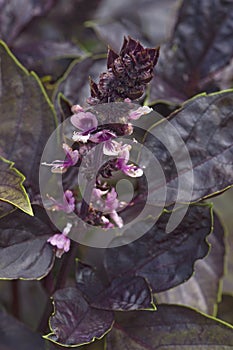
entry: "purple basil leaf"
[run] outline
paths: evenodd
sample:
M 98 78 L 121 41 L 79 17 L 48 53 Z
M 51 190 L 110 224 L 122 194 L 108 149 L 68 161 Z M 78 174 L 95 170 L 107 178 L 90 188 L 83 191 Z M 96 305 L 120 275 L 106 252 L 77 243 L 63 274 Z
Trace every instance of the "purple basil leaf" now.
M 229 64 L 233 56 L 233 2 L 230 0 L 225 1 L 217 0 L 191 0 L 189 1 L 184 1 L 180 9 L 173 35 L 169 43 L 163 46 L 160 53 L 160 57 L 157 69 L 157 73 L 159 80 L 155 77 L 152 83 L 153 87 L 149 96 L 149 100 L 151 103 L 158 100 L 168 100 L 172 102 L 185 99 L 214 86 L 211 86 L 211 82 L 215 73 Z
M 16 319 L 2 311 L 0 311 L 0 350 L 10 350 L 14 349 L 21 350 L 46 350 L 45 343 L 41 337 L 41 335 L 37 334 L 29 329 L 23 324 Z
M 106 45 L 110 45 L 116 52 L 120 49 L 123 35 L 129 35 L 139 40 L 143 44 L 149 47 L 148 38 L 153 47 L 159 45 L 167 39 L 169 33 L 173 28 L 174 19 L 178 4 L 178 0 L 166 0 L 162 2 L 159 0 L 138 0 L 118 1 L 117 3 L 111 0 L 107 0 L 102 3 L 93 21 L 88 22 L 89 25 L 94 28 L 97 34 Z
M 92 303 L 92 306 L 101 309 L 121 311 L 142 310 L 148 309 L 151 310 L 155 309 L 150 289 L 145 279 L 137 276 L 135 277 L 122 276 L 124 277 L 119 277 L 112 281 L 110 287 L 105 289 L 102 293 L 97 296 Z
M 232 109 L 233 99 L 233 91 L 229 90 L 224 92 L 207 95 L 204 94 L 196 97 L 186 102 L 183 107 L 172 114 L 168 120 L 171 126 L 175 128 L 185 144 L 190 166 L 187 162 L 188 159 L 175 162 L 171 154 L 161 142 L 155 137 L 149 134 L 145 137 L 144 146 L 150 149 L 159 161 L 164 173 L 166 180 L 166 205 L 176 202 L 187 202 L 187 192 L 178 192 L 180 182 L 184 188 L 190 188 L 190 173 L 193 177 L 193 189 L 188 200 L 192 202 L 198 201 L 204 198 L 209 197 L 226 189 L 233 184 L 233 165 L 232 161 L 233 143 L 233 113 Z M 173 154 L 180 154 L 179 143 L 170 133 L 169 143 L 173 145 L 172 150 Z M 155 189 L 150 192 L 159 198 L 159 192 L 164 185 L 164 180 L 157 179 Z M 166 121 L 154 128 L 156 135 L 164 135 L 167 123 Z M 150 166 L 150 163 L 141 157 L 141 161 L 146 166 Z M 177 164 L 179 167 L 179 174 L 177 174 Z M 178 193 L 179 199 L 176 198 Z
M 193 276 L 186 282 L 174 288 L 156 295 L 156 299 L 157 303 L 161 303 L 180 304 L 193 307 L 201 311 L 210 315 L 215 315 L 217 301 L 218 303 L 219 294 L 221 287 L 221 282 L 224 272 L 224 257 L 225 253 L 224 238 L 224 230 L 220 221 L 216 214 L 214 216 L 214 227 L 213 231 L 208 238 L 208 242 L 210 243 L 210 251 L 206 258 L 196 261 Z
M 14 45 L 13 52 L 20 61 L 28 70 L 32 70 L 36 72 L 39 76 L 51 75 L 54 81 L 55 80 L 60 77 L 64 72 L 72 59 L 85 57 L 88 54 L 79 47 L 71 42 L 65 41 L 61 42 L 49 40 L 45 40 L 37 41 L 38 40 L 30 41 L 26 40 L 25 42 Z
M 150 289 L 149 289 L 148 285 L 144 279 L 140 277 L 120 277 L 115 280 L 114 279 L 110 285 L 107 285 L 102 282 L 103 278 L 103 270 L 102 275 L 91 267 L 83 264 L 79 262 L 76 271 L 76 278 L 78 289 L 82 291 L 84 295 L 88 298 L 89 303 L 94 307 L 105 310 L 122 310 L 126 311 L 130 310 L 149 309 L 154 309 L 154 306 Z
M 180 284 L 192 276 L 194 262 L 198 259 L 203 258 L 208 252 L 209 247 L 206 241 L 206 236 L 210 233 L 212 224 L 211 215 L 211 208 L 207 205 L 191 206 L 180 224 L 170 233 L 166 233 L 166 227 L 170 214 L 166 213 L 162 214 L 153 227 L 142 237 L 136 241 L 127 245 L 106 250 L 105 261 L 105 267 L 110 280 L 114 280 L 119 276 L 131 276 L 129 277 L 139 276 L 145 278 L 154 293 L 166 290 Z M 124 243 L 124 238 L 119 237 L 113 240 L 113 244 L 117 244 Z M 144 229 L 143 222 L 140 229 Z
M 55 312 L 50 319 L 50 326 L 52 333 L 48 334 L 45 338 L 59 344 L 67 346 L 81 345 L 83 344 L 92 342 L 96 339 L 100 339 L 111 329 L 113 322 L 113 313 L 109 311 L 95 309 L 91 307 L 78 289 L 72 287 L 59 290 L 53 296 Z
M 122 344 L 124 344 L 124 349 L 151 350 L 169 350 L 173 349 L 186 350 L 196 349 L 203 350 L 209 349 L 222 350 L 230 350 L 233 346 L 233 327 L 214 318 L 208 317 L 203 314 L 199 313 L 193 309 L 176 305 L 159 305 L 157 312 L 138 312 L 118 313 L 117 319 L 113 330 L 107 335 L 106 342 L 106 350 L 116 350 L 121 349 Z
M 54 95 L 54 101 L 58 115 L 60 117 L 59 101 L 58 97 L 61 92 L 67 100 L 72 104 L 79 104 L 85 107 L 87 97 L 91 94 L 90 93 L 89 77 L 95 80 L 97 79 L 100 73 L 106 69 L 106 59 L 98 59 L 86 58 L 86 59 L 72 63 L 70 67 L 61 80 L 58 85 Z
M 214 207 L 219 214 L 226 229 L 226 233 L 225 242 L 226 246 L 225 263 L 225 272 L 222 283 L 222 293 L 228 294 L 232 294 L 233 288 L 233 233 L 233 229 L 232 223 L 233 225 L 232 206 L 232 200 L 233 188 L 226 191 L 221 195 L 212 199 L 213 203 L 214 203 Z
M 9 44 L 15 39 L 29 22 L 35 17 L 42 16 L 49 11 L 52 6 L 56 3 L 56 0 L 42 0 L 38 1 L 28 0 L 21 0 L 20 6 L 18 0 L 10 0 L 12 1 L 5 0 L 0 1 L 0 37 L 4 40 Z
M 92 343 L 81 346 L 74 347 L 72 346 L 71 350 L 75 349 L 78 350 L 105 350 L 104 338 L 100 340 L 96 340 Z M 64 350 L 64 346 L 56 344 L 57 343 L 53 343 L 50 341 L 46 341 L 46 350 Z
M 41 156 L 48 138 L 55 127 L 55 117 L 53 109 L 38 79 L 34 73 L 29 74 L 17 61 L 5 45 L 1 42 L 0 47 L 1 69 L 2 74 L 1 79 L 0 114 L 0 121 L 1 125 L 0 132 L 0 149 L 5 158 L 15 162 L 15 167 L 26 176 L 27 182 L 26 186 L 30 186 L 34 193 L 39 193 L 39 178 L 38 174 Z
M 5 202 L 0 200 L 0 219 L 16 209 L 14 206 L 9 203 Z
M 217 317 L 226 322 L 233 324 L 233 312 L 232 314 L 233 306 L 233 297 L 232 295 L 224 294 L 221 297 L 221 301 L 218 305 L 218 310 Z
M 91 21 L 86 24 L 90 27 L 94 29 L 98 37 L 105 43 L 112 48 L 115 52 L 119 52 L 122 46 L 122 43 L 124 39 L 124 36 L 130 36 L 138 39 L 143 46 L 148 46 L 149 44 L 138 30 L 138 26 L 133 23 L 126 18 L 120 18 L 96 21 Z
M 56 106 L 57 104 L 57 116 L 58 114 L 62 123 L 66 118 L 67 118 L 71 116 L 73 114 L 71 110 L 72 104 L 66 99 L 62 93 L 59 93 L 57 97 Z
M 18 210 L 0 219 L 0 267 L 0 278 L 7 279 L 15 279 L 19 278 L 26 279 L 39 279 L 48 274 L 52 267 L 54 262 L 54 254 L 51 246 L 47 243 L 47 239 L 54 233 L 54 228 L 52 228 L 50 222 L 44 209 L 38 206 L 33 206 L 34 216 L 30 216 Z
M 99 272 L 95 269 L 88 265 L 84 264 L 79 261 L 78 260 L 78 264 L 76 268 L 76 281 L 78 289 L 83 293 L 90 303 L 93 300 L 100 294 L 102 293 L 105 288 L 104 282 L 101 280 L 103 279 Z

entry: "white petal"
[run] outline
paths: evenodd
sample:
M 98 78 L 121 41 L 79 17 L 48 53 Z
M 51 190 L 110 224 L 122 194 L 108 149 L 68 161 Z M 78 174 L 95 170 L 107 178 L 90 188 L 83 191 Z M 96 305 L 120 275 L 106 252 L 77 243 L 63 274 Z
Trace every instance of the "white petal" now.
M 80 134 L 82 133 L 74 132 L 73 136 L 72 137 L 73 140 L 77 142 L 87 143 L 88 139 L 89 141 L 90 135 L 91 134 L 84 135 Z
M 111 219 L 115 222 L 118 227 L 121 228 L 123 227 L 123 221 L 122 219 L 115 210 L 111 212 L 110 215 Z

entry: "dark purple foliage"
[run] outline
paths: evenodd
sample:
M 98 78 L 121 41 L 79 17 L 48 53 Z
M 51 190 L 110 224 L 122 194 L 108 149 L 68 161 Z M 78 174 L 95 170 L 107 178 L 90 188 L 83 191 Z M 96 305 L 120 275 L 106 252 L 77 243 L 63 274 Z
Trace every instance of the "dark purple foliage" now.
M 74 0 L 13 1 L 0 0 L 0 35 L 2 40 L 0 47 L 0 277 L 0 350 L 52 350 L 70 347 L 82 350 L 156 349 L 229 349 L 233 347 L 233 334 L 229 312 L 232 299 L 223 297 L 223 307 L 217 314 L 229 323 L 216 319 L 216 305 L 226 290 L 223 282 L 225 254 L 232 261 L 231 245 L 227 246 L 222 223 L 207 200 L 224 192 L 233 186 L 233 68 L 233 4 L 231 0 L 184 0 L 180 3 L 170 0 L 162 3 L 156 0 L 96 1 Z M 163 24 L 176 23 L 172 32 L 165 39 Z M 232 263 L 228 267 L 228 289 L 232 284 Z M 37 332 L 30 330 L 33 320 L 38 323 Z M 52 148 L 48 140 L 55 129 Z M 49 174 L 44 184 L 44 174 Z M 232 207 L 230 200 L 225 207 Z M 95 245 L 95 241 L 107 243 Z M 59 155 L 54 157 L 57 147 Z

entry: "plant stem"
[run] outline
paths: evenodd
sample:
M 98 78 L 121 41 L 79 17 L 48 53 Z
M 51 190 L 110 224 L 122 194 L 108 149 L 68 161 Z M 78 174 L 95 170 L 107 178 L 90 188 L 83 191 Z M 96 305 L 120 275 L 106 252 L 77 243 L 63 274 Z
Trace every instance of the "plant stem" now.
M 54 290 L 53 292 L 54 292 L 59 289 L 64 288 L 66 283 L 67 278 L 74 265 L 75 258 L 77 257 L 78 244 L 76 242 L 72 242 L 71 248 L 69 253 L 65 256 L 59 271 L 57 279 Z
M 19 281 L 17 280 L 15 280 L 11 282 L 12 301 L 12 313 L 15 317 L 19 319 L 20 317 L 20 312 L 19 295 Z
M 52 296 L 55 292 L 57 290 L 64 288 L 66 283 L 67 278 L 72 268 L 75 259 L 77 255 L 77 251 L 78 245 L 76 242 L 73 242 L 71 246 L 70 252 L 66 255 L 65 255 L 61 265 L 58 273 L 56 282 L 54 286 L 51 290 L 50 296 Z M 51 301 L 49 297 L 45 306 L 44 312 L 41 319 L 39 324 L 37 330 L 42 333 L 45 333 L 48 328 L 48 320 L 52 312 L 52 305 Z
M 58 273 L 56 282 L 54 288 L 51 288 L 50 295 L 54 294 L 55 291 L 64 288 L 66 283 L 67 278 L 74 265 L 74 261 L 77 255 L 78 244 L 76 242 L 72 242 L 71 248 L 68 254 L 67 253 L 64 257 Z M 80 211 L 80 215 L 81 219 L 85 219 L 88 213 L 92 192 L 95 185 L 96 179 L 95 175 L 92 180 L 88 182 L 84 192 L 84 194 L 81 205 Z M 46 304 L 45 309 L 38 327 L 38 331 L 43 333 L 47 331 L 48 325 L 48 319 L 51 314 L 52 310 L 51 300 L 49 298 Z M 95 150 L 93 157 L 95 161 L 93 172 L 96 175 L 99 168 L 101 164 L 102 156 L 103 151 L 101 145 L 98 145 Z
M 87 216 L 90 203 L 91 199 L 92 192 L 96 182 L 96 177 L 97 171 L 98 171 L 101 164 L 103 150 L 101 145 L 99 144 L 96 148 L 94 153 L 94 157 L 93 157 L 95 161 L 93 172 L 94 172 L 94 178 L 89 182 L 88 182 L 84 192 L 84 195 L 82 201 L 80 212 L 80 218 L 83 219 Z

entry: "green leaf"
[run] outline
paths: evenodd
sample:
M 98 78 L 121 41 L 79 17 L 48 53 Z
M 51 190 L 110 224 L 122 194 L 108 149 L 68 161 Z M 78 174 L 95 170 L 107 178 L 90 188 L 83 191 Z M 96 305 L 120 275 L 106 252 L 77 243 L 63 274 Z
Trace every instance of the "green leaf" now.
M 1 173 L 0 182 L 0 200 L 7 202 L 17 207 L 29 215 L 33 216 L 33 213 L 29 198 L 25 189 L 23 183 L 25 179 L 24 175 L 19 172 L 15 167 L 14 169 L 14 163 L 6 160 L 0 156 L 0 175 Z
M 1 73 L 0 82 L 0 154 L 5 158 L 14 162 L 16 167 L 26 178 L 25 188 L 30 188 L 32 194 L 39 194 L 39 169 L 41 156 L 48 138 L 55 128 L 56 124 L 55 116 L 53 108 L 37 76 L 33 73 L 29 73 L 15 58 L 4 43 L 0 41 L 0 69 Z
M 209 317 L 190 308 L 176 305 L 159 305 L 157 311 L 153 312 L 138 312 L 118 313 L 115 325 L 112 331 L 106 336 L 106 350 L 117 350 L 121 349 L 123 343 L 125 349 L 144 350 L 231 350 L 233 347 L 233 327 L 214 318 Z

